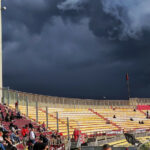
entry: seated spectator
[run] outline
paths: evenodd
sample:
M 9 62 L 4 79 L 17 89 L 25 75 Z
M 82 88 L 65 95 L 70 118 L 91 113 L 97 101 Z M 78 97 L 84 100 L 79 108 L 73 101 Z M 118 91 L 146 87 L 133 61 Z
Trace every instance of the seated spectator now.
M 21 119 L 22 117 L 20 113 L 20 111 L 18 111 L 16 117 L 17 119 Z
M 41 126 L 40 124 L 37 129 L 38 132 L 43 132 L 44 131 L 42 127 Z
M 2 111 L 0 112 L 2 120 L 3 122 L 4 120 L 4 116 Z
M 58 145 L 62 144 L 61 138 L 59 134 L 57 137 L 57 143 Z
M 111 146 L 107 144 L 105 144 L 104 146 L 103 144 L 102 150 L 112 150 Z
M 2 121 L 3 120 L 2 117 L 2 112 L 1 114 L 2 111 L 0 109 L 0 120 Z
M 44 144 L 48 145 L 48 140 L 46 136 L 46 134 L 45 136 L 42 132 L 40 135 L 40 139 Z
M 6 146 L 8 150 L 16 150 L 16 148 L 14 147 L 10 138 L 8 135 L 8 133 L 5 133 L 3 137 L 6 142 L 7 146 Z
M 15 116 L 14 116 L 13 112 L 11 112 L 10 119 L 10 121 L 14 120 Z
M 1 121 L 0 126 L 0 130 L 1 128 L 2 132 L 7 131 L 4 127 Z
M 16 131 L 15 126 L 12 122 L 11 122 L 9 126 L 9 129 L 13 132 L 15 132 Z
M 20 143 L 20 139 L 18 135 L 17 136 L 16 132 L 12 132 L 12 134 L 10 136 L 12 143 L 17 143 L 15 142 Z
M 130 118 L 130 121 L 134 121 L 133 118 Z
M 8 108 L 6 106 L 5 109 L 6 115 L 8 112 Z
M 116 118 L 115 114 L 113 117 L 114 118 Z
M 0 149 L 5 150 L 4 143 L 3 134 L 2 130 L 0 130 Z
M 9 122 L 10 120 L 9 112 L 8 114 L 7 112 L 5 119 L 6 122 Z
M 134 109 L 134 112 L 136 112 L 136 109 Z

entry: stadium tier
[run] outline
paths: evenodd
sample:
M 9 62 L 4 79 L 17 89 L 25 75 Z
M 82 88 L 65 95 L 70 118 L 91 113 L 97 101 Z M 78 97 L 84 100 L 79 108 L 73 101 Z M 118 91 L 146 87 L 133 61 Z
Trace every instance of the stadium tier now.
M 90 109 L 83 109 L 63 108 L 50 108 L 49 106 L 48 111 L 48 128 L 51 130 L 57 130 L 57 121 L 56 112 L 58 112 L 58 116 L 59 130 L 61 132 L 65 135 L 67 135 L 67 116 L 69 119 L 69 127 L 70 135 L 72 135 L 75 128 L 81 129 L 82 133 L 87 133 L 85 134 L 89 135 L 93 134 L 97 132 L 102 132 L 114 130 L 120 130 L 122 129 L 126 131 L 141 128 L 149 129 L 150 123 L 150 119 L 147 119 L 145 114 L 138 110 L 134 111 L 133 110 L 132 108 L 116 108 L 115 110 L 110 108 Z M 41 123 L 46 122 L 46 112 L 45 107 L 42 107 L 38 108 L 38 123 L 43 124 Z M 36 120 L 36 107 L 32 106 L 28 106 L 28 114 L 29 118 L 34 120 L 35 122 Z M 20 110 L 22 114 L 26 115 L 26 106 L 19 105 L 19 110 Z M 139 124 L 139 120 L 144 122 L 144 124 Z M 15 105 L 10 104 L 11 107 L 15 108 Z M 115 119 L 114 117 L 115 114 Z M 132 118 L 133 120 L 130 119 Z
M 10 90 L 3 90 L 3 102 L 10 106 L 14 109 L 15 108 L 15 104 L 17 101 L 19 109 L 21 113 L 33 120 L 38 122 L 40 125 L 44 122 L 47 123 L 48 129 L 53 130 L 58 130 L 63 133 L 66 137 L 68 133 L 67 124 L 67 117 L 69 120 L 69 134 L 72 135 L 75 128 L 80 129 L 82 133 L 89 135 L 93 135 L 98 133 L 103 134 L 101 133 L 106 133 L 112 131 L 124 130 L 125 131 L 133 130 L 142 128 L 143 129 L 149 129 L 150 123 L 150 119 L 146 118 L 146 114 L 148 106 L 150 103 L 150 99 L 143 99 L 133 98 L 129 100 L 98 100 L 82 99 L 64 98 L 48 96 L 39 95 L 35 94 L 31 94 Z M 58 114 L 58 122 L 57 119 L 57 112 Z

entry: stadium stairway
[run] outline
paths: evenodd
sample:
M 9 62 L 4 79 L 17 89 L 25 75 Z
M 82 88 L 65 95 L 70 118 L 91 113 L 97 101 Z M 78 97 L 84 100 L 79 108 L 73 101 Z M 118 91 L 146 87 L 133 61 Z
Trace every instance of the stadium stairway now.
M 90 111 L 98 116 L 107 122 L 109 122 L 114 126 L 118 128 L 118 130 L 121 130 L 121 127 L 107 118 L 106 118 L 102 115 L 99 113 L 94 111 L 93 109 L 89 108 L 89 112 Z

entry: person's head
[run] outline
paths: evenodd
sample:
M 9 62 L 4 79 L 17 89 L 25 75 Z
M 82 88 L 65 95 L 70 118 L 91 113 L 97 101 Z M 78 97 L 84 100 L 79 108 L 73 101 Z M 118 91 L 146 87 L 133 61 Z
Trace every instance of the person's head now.
M 31 131 L 34 131 L 34 128 L 31 128 Z
M 102 150 L 112 150 L 111 146 L 108 144 L 104 144 L 102 148 Z

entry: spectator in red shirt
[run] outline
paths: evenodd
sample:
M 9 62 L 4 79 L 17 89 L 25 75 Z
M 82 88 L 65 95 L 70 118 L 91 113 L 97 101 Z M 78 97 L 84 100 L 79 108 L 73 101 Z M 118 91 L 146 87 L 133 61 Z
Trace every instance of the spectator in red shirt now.
M 76 143 L 78 139 L 78 131 L 75 127 L 74 132 L 74 139 Z
M 27 127 L 29 126 L 25 125 L 22 129 L 21 134 L 22 132 L 23 140 L 23 145 L 26 146 L 27 140 L 27 136 L 29 132 Z

